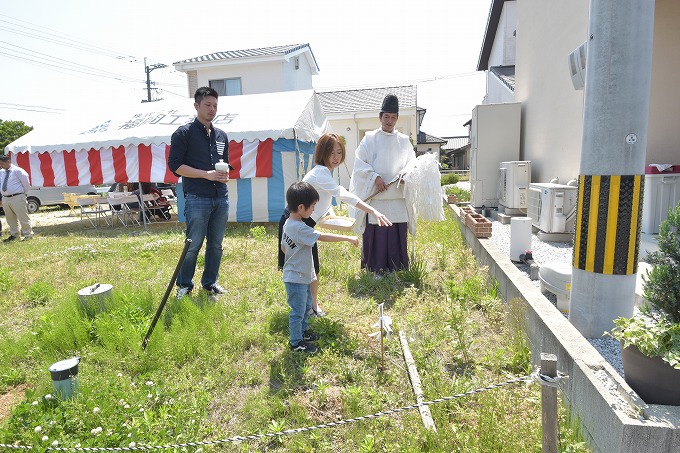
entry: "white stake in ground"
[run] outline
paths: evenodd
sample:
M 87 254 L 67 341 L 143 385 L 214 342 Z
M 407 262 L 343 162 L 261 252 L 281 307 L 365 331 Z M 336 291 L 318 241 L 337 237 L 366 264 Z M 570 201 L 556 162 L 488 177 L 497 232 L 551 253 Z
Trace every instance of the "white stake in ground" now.
M 384 358 L 384 339 L 385 335 L 389 339 L 392 332 L 391 324 L 392 320 L 390 316 L 384 314 L 384 302 L 378 305 L 379 314 L 379 318 L 377 323 L 371 327 L 378 327 L 380 331 L 369 334 L 370 338 L 379 335 L 380 335 L 381 347 L 381 370 L 385 371 Z

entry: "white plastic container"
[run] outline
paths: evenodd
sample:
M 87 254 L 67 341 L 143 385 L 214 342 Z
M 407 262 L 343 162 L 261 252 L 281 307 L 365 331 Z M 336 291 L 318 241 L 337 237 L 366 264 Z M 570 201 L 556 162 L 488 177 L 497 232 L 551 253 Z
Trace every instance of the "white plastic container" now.
M 571 289 L 572 266 L 570 263 L 556 262 L 552 262 L 544 265 L 540 266 L 539 271 L 540 288 L 541 292 L 550 292 L 556 295 L 557 299 L 557 307 L 562 313 L 567 314 L 569 310 L 570 293 Z
M 520 255 L 524 254 L 526 251 L 531 249 L 532 229 L 532 218 L 528 217 L 511 217 L 511 232 L 510 259 L 513 261 L 521 261 Z
M 229 164 L 221 159 L 215 164 L 215 168 L 218 172 L 225 173 L 229 170 Z

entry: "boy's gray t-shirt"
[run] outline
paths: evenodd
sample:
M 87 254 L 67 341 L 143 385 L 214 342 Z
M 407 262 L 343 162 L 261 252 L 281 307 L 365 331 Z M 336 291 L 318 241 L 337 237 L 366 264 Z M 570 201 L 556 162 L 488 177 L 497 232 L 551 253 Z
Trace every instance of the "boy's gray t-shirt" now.
M 301 221 L 288 218 L 284 224 L 281 244 L 284 248 L 285 254 L 285 259 L 283 269 L 283 282 L 294 283 L 308 284 L 317 279 L 314 269 L 312 254 L 312 248 L 321 234 Z

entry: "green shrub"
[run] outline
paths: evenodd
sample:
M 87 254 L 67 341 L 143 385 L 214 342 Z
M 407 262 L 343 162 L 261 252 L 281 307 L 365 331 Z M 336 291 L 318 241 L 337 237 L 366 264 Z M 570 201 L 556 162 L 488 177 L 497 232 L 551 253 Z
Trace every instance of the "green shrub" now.
M 445 185 L 454 184 L 458 182 L 459 180 L 459 176 L 454 173 L 449 173 L 441 176 L 441 185 Z

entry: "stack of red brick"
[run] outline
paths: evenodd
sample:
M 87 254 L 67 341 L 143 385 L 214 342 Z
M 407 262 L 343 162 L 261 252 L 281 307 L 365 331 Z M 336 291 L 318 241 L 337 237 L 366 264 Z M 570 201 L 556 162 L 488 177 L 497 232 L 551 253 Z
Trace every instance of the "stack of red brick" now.
M 488 238 L 492 236 L 492 224 L 490 220 L 478 213 L 468 206 L 461 207 L 461 215 L 464 219 L 465 225 L 470 228 L 477 238 Z

